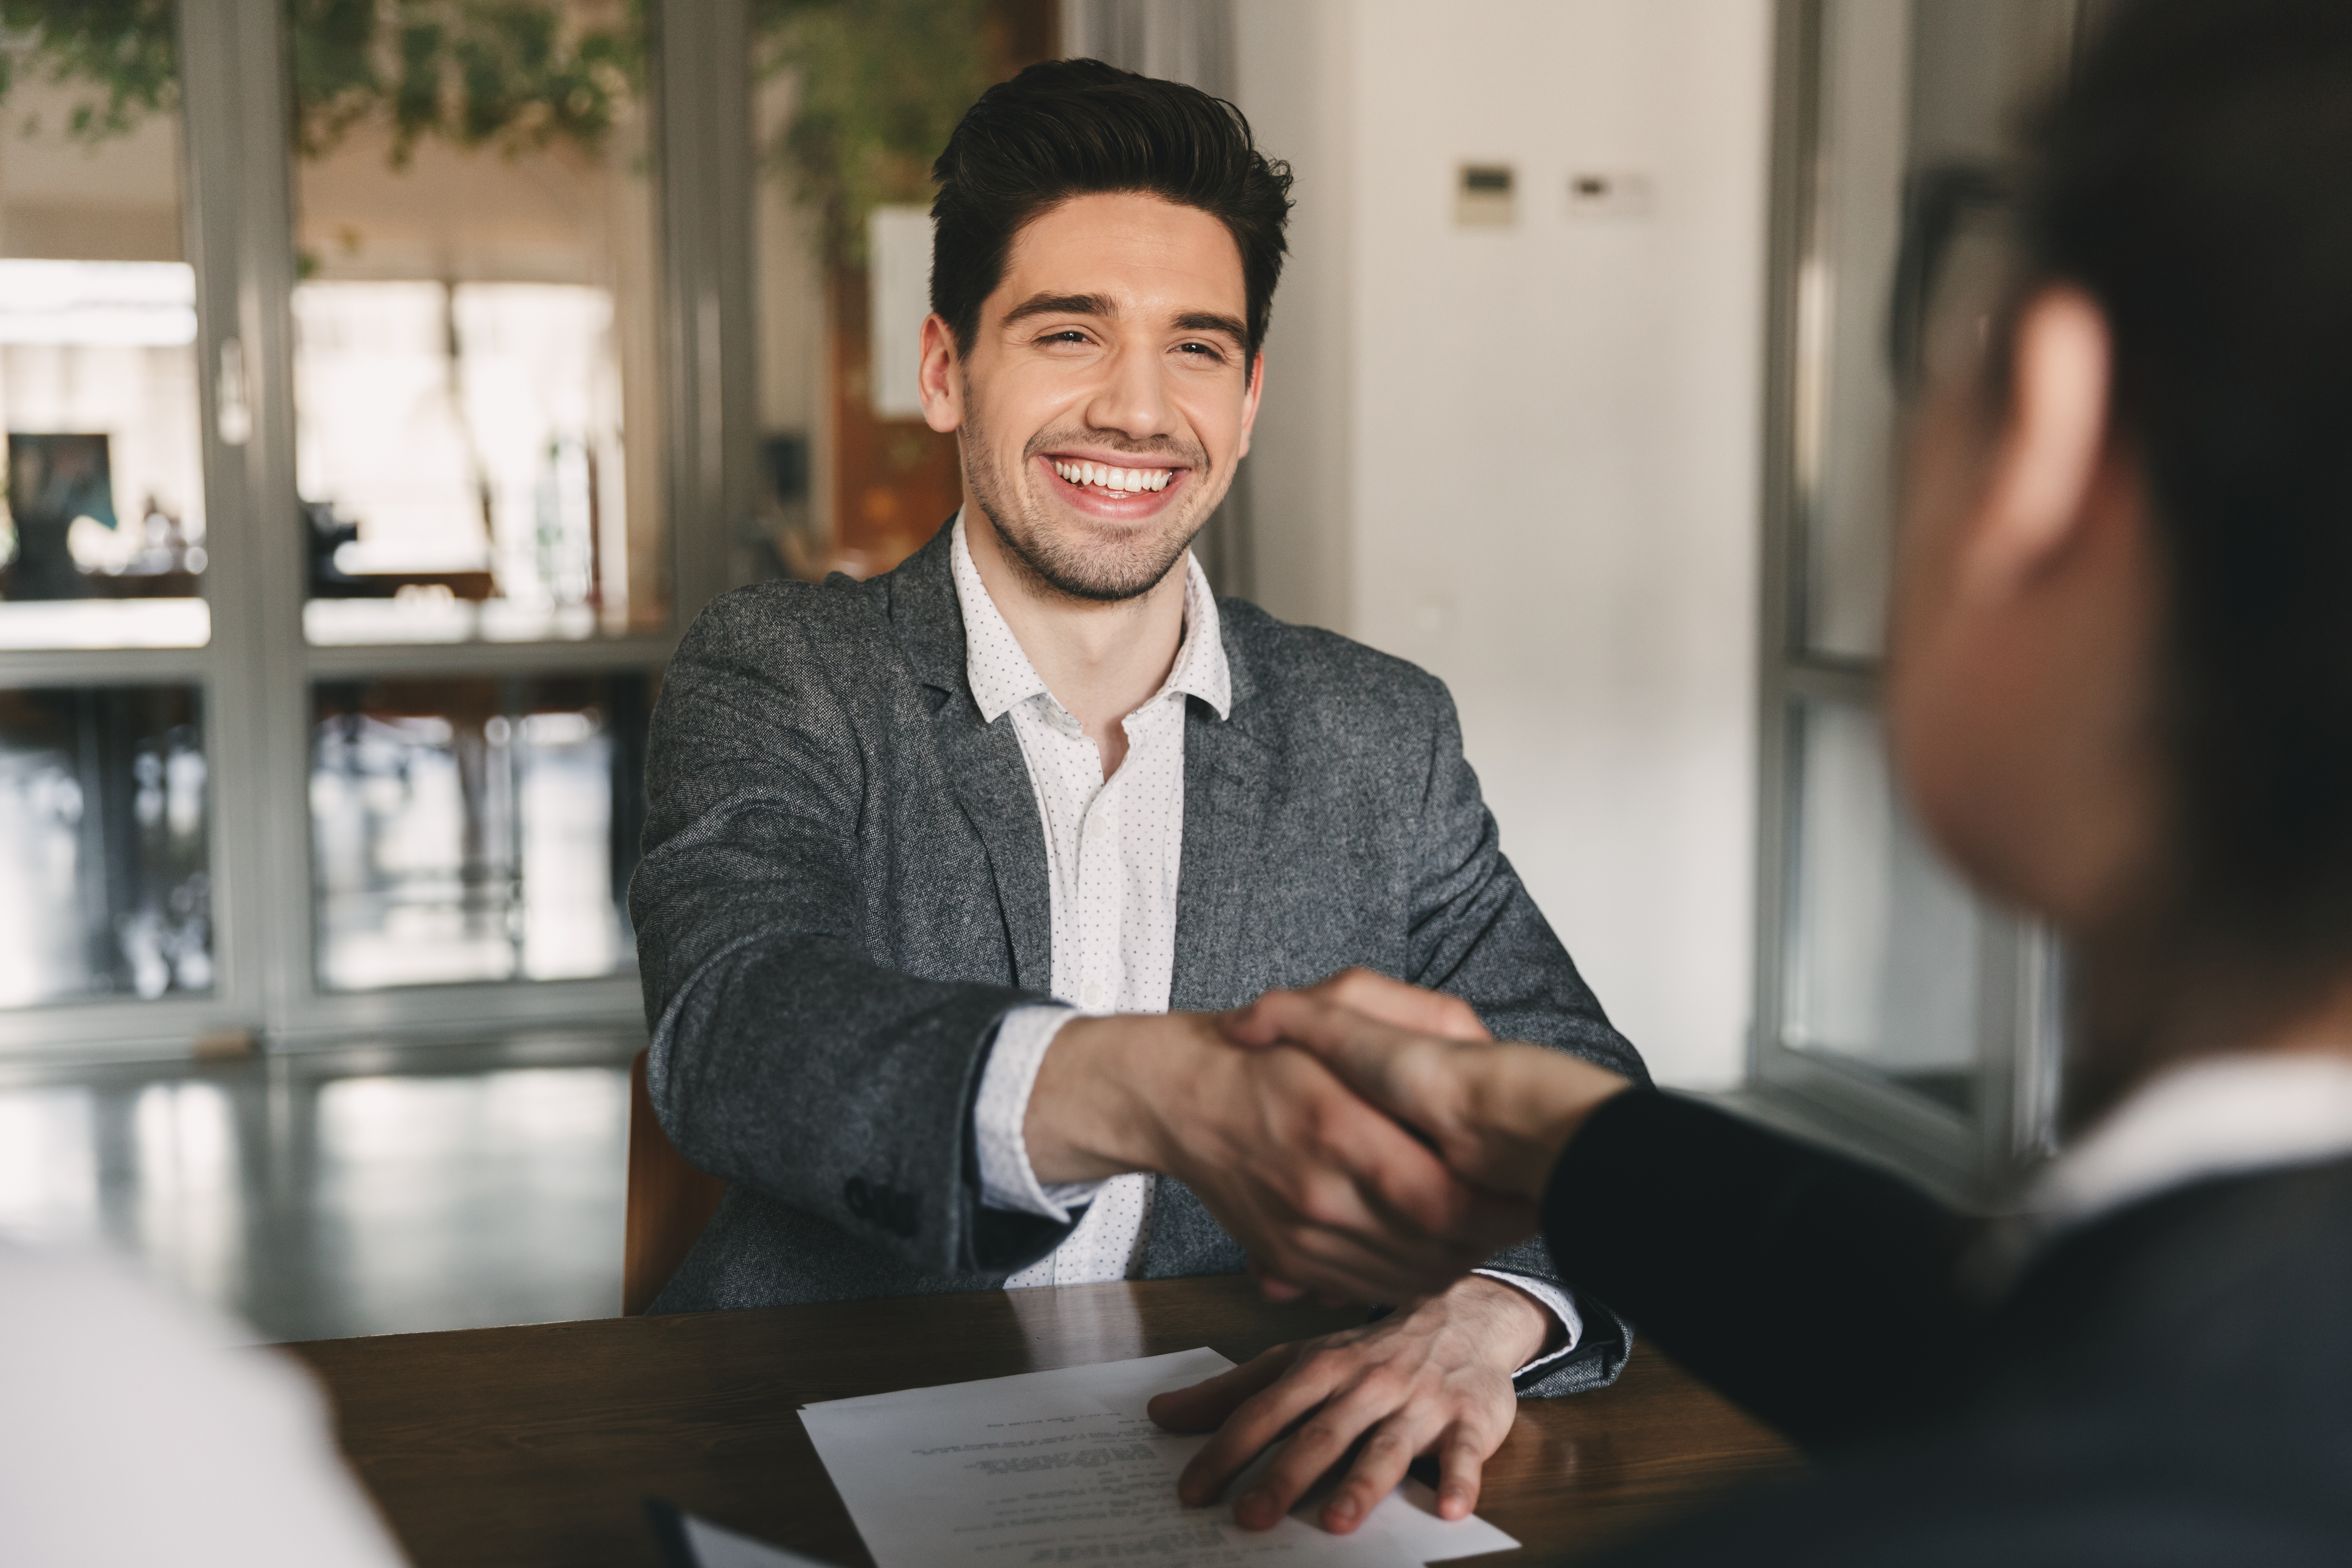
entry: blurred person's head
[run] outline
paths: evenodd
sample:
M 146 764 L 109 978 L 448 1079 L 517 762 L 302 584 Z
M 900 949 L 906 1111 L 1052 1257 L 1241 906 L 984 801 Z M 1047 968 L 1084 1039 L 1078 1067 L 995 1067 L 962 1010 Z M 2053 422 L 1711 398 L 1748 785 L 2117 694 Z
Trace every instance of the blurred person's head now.
M 2336 1028 L 2352 971 L 2352 5 L 2342 0 L 2137 0 L 2095 46 L 2028 135 L 2017 219 L 2021 280 L 1976 369 L 1930 391 L 1916 435 L 1890 681 L 1890 713 L 1905 779 L 1937 839 L 1990 891 L 2053 921 L 2074 942 L 2083 1006 L 2071 1100 L 2078 1119 L 2167 1059 L 2294 1037 L 2308 1017 Z
M 1031 578 L 1076 599 L 1120 600 L 1146 593 L 1165 577 L 1225 493 L 1246 447 L 1262 384 L 1261 346 L 1286 248 L 1289 171 L 1260 153 L 1239 110 L 1197 89 L 1077 59 L 1036 65 L 985 93 L 961 121 L 937 163 L 931 318 L 924 326 L 922 386 L 928 423 L 960 435 L 967 491 L 1010 556 Z

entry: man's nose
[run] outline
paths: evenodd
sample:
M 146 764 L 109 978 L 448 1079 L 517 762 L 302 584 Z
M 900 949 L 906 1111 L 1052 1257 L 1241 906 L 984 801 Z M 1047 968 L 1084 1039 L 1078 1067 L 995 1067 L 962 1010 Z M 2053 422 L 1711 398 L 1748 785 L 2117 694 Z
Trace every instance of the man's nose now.
M 1089 427 L 1117 431 L 1137 441 L 1170 435 L 1170 411 L 1162 379 L 1163 371 L 1158 353 L 1138 347 L 1123 346 L 1110 358 L 1106 377 L 1090 401 L 1086 416 Z

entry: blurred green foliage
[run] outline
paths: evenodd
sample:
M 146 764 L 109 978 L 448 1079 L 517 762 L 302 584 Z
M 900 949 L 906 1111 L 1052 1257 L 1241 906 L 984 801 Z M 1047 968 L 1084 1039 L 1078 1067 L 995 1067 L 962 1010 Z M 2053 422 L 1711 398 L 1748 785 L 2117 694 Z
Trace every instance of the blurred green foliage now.
M 772 169 L 792 179 L 796 195 L 819 216 L 822 244 L 829 261 L 854 268 L 865 264 L 866 216 L 879 204 L 930 202 L 930 165 L 965 110 L 991 83 L 996 19 L 988 0 L 751 0 L 760 72 L 764 79 L 789 73 L 797 82 L 790 123 L 762 155 Z
M 62 130 L 78 140 L 93 141 L 129 132 L 148 113 L 176 102 L 176 45 L 173 0 L 0 0 L 0 104 L 19 80 L 30 78 L 96 87 L 99 95 L 75 103 Z
M 494 145 L 514 152 L 565 140 L 595 152 L 629 100 L 641 91 L 647 63 L 646 0 L 565 4 L 561 0 L 286 0 L 299 149 L 307 156 L 321 156 L 361 121 L 380 118 L 393 131 L 393 162 L 404 165 L 419 142 L 432 136 L 468 149 Z M 17 81 L 29 77 L 91 89 L 61 129 L 78 140 L 97 141 L 126 132 L 148 113 L 174 106 L 178 93 L 174 0 L 0 0 L 0 102 Z
M 643 86 L 649 63 L 646 0 L 285 0 L 299 149 L 308 158 L 326 154 L 360 123 L 376 120 L 391 128 L 393 163 L 404 165 L 424 139 L 519 152 L 564 140 L 593 153 Z M 1004 52 L 1001 16 L 992 0 L 749 0 L 761 79 L 790 75 L 796 83 L 793 116 L 761 157 L 817 215 L 827 260 L 862 267 L 866 216 L 877 204 L 929 202 L 929 166 L 964 111 L 993 79 L 991 61 Z M 62 127 L 24 126 L 92 142 L 128 132 L 146 115 L 177 104 L 175 0 L 0 0 L 0 106 L 17 81 L 32 78 L 89 89 Z
M 514 152 L 566 141 L 596 151 L 628 102 L 642 90 L 647 58 L 645 0 L 593 7 L 539 0 L 287 0 L 299 146 L 306 156 L 322 155 L 360 122 L 382 116 L 393 129 L 393 163 L 404 165 L 419 141 L 432 136 L 467 149 L 494 145 Z

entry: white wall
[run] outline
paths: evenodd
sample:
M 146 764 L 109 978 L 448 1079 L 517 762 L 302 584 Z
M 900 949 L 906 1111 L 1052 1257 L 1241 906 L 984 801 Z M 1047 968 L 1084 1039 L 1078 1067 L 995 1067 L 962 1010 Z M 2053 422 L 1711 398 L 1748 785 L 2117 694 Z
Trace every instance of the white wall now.
M 1768 0 L 1244 0 L 1240 12 L 1241 101 L 1268 148 L 1299 174 L 1293 260 L 1276 304 L 1265 410 L 1252 462 L 1259 595 L 1276 615 L 1331 626 L 1423 665 L 1449 682 L 1506 847 L 1612 1014 L 1666 1082 L 1715 1087 L 1740 1078 L 1750 999 L 1756 580 L 1769 34 Z M 1457 227 L 1452 193 L 1464 160 L 1515 164 L 1519 216 L 1509 228 Z M 1646 174 L 1648 215 L 1604 219 L 1567 215 L 1571 170 Z

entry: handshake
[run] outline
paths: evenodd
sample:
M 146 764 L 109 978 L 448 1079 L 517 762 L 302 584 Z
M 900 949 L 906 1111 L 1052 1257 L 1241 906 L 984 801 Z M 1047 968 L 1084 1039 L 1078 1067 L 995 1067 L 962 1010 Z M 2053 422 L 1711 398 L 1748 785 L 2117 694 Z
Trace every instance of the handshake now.
M 1270 992 L 1234 1013 L 1083 1018 L 1066 1026 L 1042 1065 L 1024 1128 L 1033 1167 L 1043 1184 L 1078 1183 L 1145 1169 L 1182 1178 L 1247 1251 L 1262 1288 L 1272 1297 L 1402 1303 L 1441 1290 L 1503 1247 L 1536 1233 L 1544 1183 L 1560 1150 L 1593 1106 L 1631 1086 L 1626 1079 L 1573 1057 L 1528 1045 L 1496 1044 L 1464 1001 L 1356 969 L 1304 990 Z
M 1514 1372 L 1555 1344 L 1556 1324 L 1527 1291 L 1471 1269 L 1539 1228 L 1539 1201 L 1557 1155 L 1594 1106 L 1632 1086 L 1626 1079 L 1562 1052 L 1494 1041 L 1465 1002 L 1355 969 L 1305 990 L 1270 992 L 1234 1013 L 1084 1017 L 1065 1024 L 1041 1063 L 1024 1126 L 1033 1170 L 1043 1184 L 1082 1183 L 1132 1171 L 1160 1171 L 1183 1179 L 1246 1251 L 1262 1289 L 1272 1298 L 1383 1301 L 1402 1310 L 1365 1327 L 1276 1348 L 1213 1379 L 1154 1399 L 1150 1417 L 1171 1430 L 1216 1433 L 1179 1478 L 1179 1495 L 1196 1507 L 1215 1500 L 1269 1448 L 1274 1458 L 1232 1506 L 1240 1524 L 1271 1528 L 1323 1477 L 1346 1471 L 1319 1509 L 1325 1528 L 1351 1531 L 1423 1454 L 1438 1459 L 1438 1512 L 1459 1519 L 1475 1506 L 1482 1468 L 1515 1420 Z

